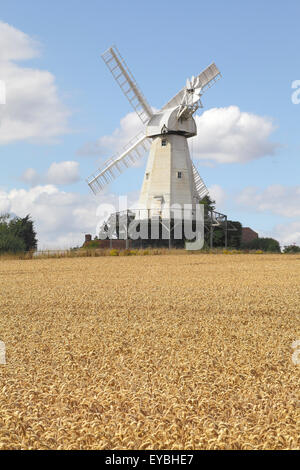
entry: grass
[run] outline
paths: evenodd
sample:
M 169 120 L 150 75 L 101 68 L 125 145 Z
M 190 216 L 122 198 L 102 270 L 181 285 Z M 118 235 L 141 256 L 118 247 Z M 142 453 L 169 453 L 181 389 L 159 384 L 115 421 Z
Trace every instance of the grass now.
M 111 256 L 130 256 L 134 255 L 138 256 L 153 255 L 171 255 L 175 254 L 179 255 L 208 254 L 227 254 L 231 255 L 236 254 L 273 254 L 275 253 L 264 252 L 261 250 L 243 250 L 218 248 L 208 249 L 203 249 L 200 251 L 187 251 L 183 249 L 156 248 L 126 249 L 118 249 L 112 248 L 112 249 L 78 248 L 80 249 L 62 250 L 48 250 L 33 252 L 34 251 L 15 253 L 0 253 L 0 261 L 15 260 L 49 259 L 68 258 L 96 257 Z
M 222 254 L 215 256 L 170 253 L 170 256 L 118 256 L 22 260 L 1 260 L 0 340 L 6 342 L 7 364 L 0 367 L 0 449 L 299 449 L 299 367 L 292 362 L 292 342 L 299 338 L 300 256 Z

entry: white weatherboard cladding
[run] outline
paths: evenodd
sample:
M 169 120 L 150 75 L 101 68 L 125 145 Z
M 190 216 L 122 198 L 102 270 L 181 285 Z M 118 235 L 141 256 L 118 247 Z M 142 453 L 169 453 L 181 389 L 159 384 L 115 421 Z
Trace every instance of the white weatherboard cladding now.
M 158 136 L 154 138 L 152 144 L 147 164 L 139 201 L 139 208 L 153 209 L 154 208 L 159 209 L 160 207 L 166 209 L 175 204 L 180 204 L 182 207 L 186 204 L 192 204 L 194 195 L 196 191 L 193 176 L 192 167 L 187 140 L 184 136 L 172 134 Z M 166 140 L 166 146 L 162 145 L 162 140 Z M 178 178 L 178 172 L 181 172 L 181 178 Z
M 171 180 L 171 204 L 179 204 L 183 206 L 185 204 L 193 204 L 194 184 L 192 167 L 187 140 L 185 137 L 178 135 L 170 135 L 170 143 L 172 155 Z M 181 178 L 178 178 L 178 172 L 181 172 Z

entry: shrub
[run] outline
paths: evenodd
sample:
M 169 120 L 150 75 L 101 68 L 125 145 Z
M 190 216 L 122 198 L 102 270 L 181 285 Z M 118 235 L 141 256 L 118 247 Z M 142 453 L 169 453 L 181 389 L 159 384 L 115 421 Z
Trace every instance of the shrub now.
M 97 240 L 92 240 L 90 241 L 85 244 L 85 248 L 90 249 L 95 249 L 99 248 L 99 241 Z
M 286 246 L 284 246 L 283 253 L 300 253 L 300 247 L 294 244 Z
M 280 246 L 278 241 L 272 238 L 257 238 L 243 245 L 243 249 L 244 248 L 251 250 L 261 250 L 265 252 L 281 252 Z
M 116 249 L 112 249 L 111 251 L 110 249 L 109 255 L 112 256 L 119 256 L 119 251 Z

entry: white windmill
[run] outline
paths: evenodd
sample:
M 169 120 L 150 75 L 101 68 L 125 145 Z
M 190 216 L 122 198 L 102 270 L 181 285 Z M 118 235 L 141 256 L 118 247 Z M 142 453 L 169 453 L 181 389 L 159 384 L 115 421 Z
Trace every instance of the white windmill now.
M 117 48 L 113 45 L 102 56 L 105 63 L 144 125 L 145 129 L 130 142 L 123 151 L 106 161 L 101 169 L 87 180 L 88 184 L 95 194 L 102 190 L 107 184 L 126 168 L 135 164 L 136 160 L 143 156 L 146 150 L 150 149 L 149 155 L 139 201 L 139 207 L 142 207 L 155 214 L 168 213 L 168 209 L 175 204 L 182 206 L 186 204 L 194 204 L 203 199 L 208 193 L 207 189 L 191 159 L 187 139 L 197 134 L 196 124 L 193 116 L 197 109 L 202 107 L 201 95 L 221 77 L 220 73 L 214 62 L 197 76 L 187 80 L 185 87 L 181 90 L 157 112 L 153 112 L 137 84 L 137 83 Z

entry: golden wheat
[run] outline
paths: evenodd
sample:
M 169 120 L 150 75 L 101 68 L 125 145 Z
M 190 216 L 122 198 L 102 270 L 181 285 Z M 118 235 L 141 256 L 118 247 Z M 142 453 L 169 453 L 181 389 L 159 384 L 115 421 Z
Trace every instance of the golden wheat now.
M 169 256 L 148 256 L 48 259 L 22 261 L 10 260 L 0 262 L 0 339 L 6 343 L 7 365 L 0 365 L 0 449 L 299 449 L 299 422 L 300 408 L 299 385 L 299 367 L 291 361 L 291 343 L 299 337 L 300 257 L 276 255 L 221 255 L 198 254 L 194 256 L 173 254 Z

